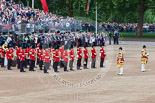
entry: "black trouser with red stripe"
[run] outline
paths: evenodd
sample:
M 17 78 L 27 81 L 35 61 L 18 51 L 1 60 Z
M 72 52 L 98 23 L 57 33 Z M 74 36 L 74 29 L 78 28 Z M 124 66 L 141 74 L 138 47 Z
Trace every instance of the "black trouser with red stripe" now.
M 34 71 L 35 64 L 35 60 L 30 60 L 30 64 L 29 71 Z
M 37 65 L 39 65 L 39 56 L 37 56 Z
M 42 59 L 41 61 L 40 59 L 39 64 L 40 70 L 44 70 L 42 69 L 43 63 Z
M 20 61 L 20 72 L 24 72 L 25 61 Z
M 73 71 L 73 64 L 74 60 L 70 60 L 69 66 L 71 71 L 72 69 Z
M 8 70 L 10 70 L 11 69 L 12 59 L 8 59 Z
M 24 64 L 25 68 L 27 68 L 28 63 L 28 59 L 25 59 L 25 66 Z
M 17 68 L 20 69 L 20 59 L 17 59 L 17 65 L 18 63 Z
M 63 59 L 62 61 L 63 58 L 61 56 L 60 64 L 60 68 L 63 68 L 64 66 Z
M 50 63 L 48 62 L 44 62 L 44 73 L 47 73 L 47 71 L 49 68 Z
M 58 61 L 55 61 L 54 64 L 54 71 L 57 72 L 58 70 Z
M 81 65 L 81 59 L 78 59 L 77 62 L 77 69 L 80 69 Z
M 66 61 L 62 62 L 64 63 L 64 71 L 67 71 L 67 66 L 68 62 Z
M 85 58 L 84 61 L 84 69 L 87 69 L 87 65 L 88 59 Z
M 103 67 L 104 59 L 105 58 L 100 58 L 100 67 Z
M 4 67 L 4 58 L 1 58 L 1 67 Z

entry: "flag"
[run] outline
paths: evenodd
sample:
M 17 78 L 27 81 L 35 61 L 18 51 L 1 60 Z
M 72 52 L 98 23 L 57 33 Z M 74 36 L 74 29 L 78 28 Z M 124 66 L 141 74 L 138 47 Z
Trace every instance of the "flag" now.
M 87 15 L 90 15 L 91 8 L 93 4 L 93 0 L 88 0 L 87 5 Z
M 47 13 L 48 13 L 48 8 L 46 0 L 41 0 L 41 1 L 43 8 L 44 12 Z

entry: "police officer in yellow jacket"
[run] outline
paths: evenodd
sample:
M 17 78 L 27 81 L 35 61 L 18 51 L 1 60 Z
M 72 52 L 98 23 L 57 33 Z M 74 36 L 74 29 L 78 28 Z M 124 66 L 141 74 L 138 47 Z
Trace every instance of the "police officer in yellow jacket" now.
M 120 71 L 121 72 L 117 74 L 119 75 L 123 75 L 123 71 L 124 61 L 123 48 L 121 47 L 120 46 L 119 51 L 117 58 L 117 66 Z
M 144 72 L 146 71 L 145 68 L 146 63 L 147 65 L 149 53 L 146 52 L 146 46 L 144 45 L 142 50 L 141 53 L 142 54 L 141 59 L 141 65 L 142 63 L 141 67 L 141 71 Z

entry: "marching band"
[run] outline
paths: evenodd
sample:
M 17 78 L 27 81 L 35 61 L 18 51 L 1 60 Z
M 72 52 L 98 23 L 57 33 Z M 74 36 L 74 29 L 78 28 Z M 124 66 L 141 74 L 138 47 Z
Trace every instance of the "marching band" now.
M 0 44 L 0 51 L 1 67 L 5 67 L 6 62 L 5 58 L 7 58 L 7 68 L 8 70 L 12 70 L 11 67 L 16 65 L 17 63 L 17 67 L 20 71 L 21 72 L 26 72 L 24 69 L 25 67 L 26 69 L 29 64 L 29 71 L 35 71 L 35 64 L 38 65 L 39 65 L 40 70 L 44 70 L 44 73 L 48 74 L 48 70 L 50 70 L 51 62 L 52 60 L 53 62 L 53 66 L 54 72 L 59 72 L 58 70 L 58 66 L 60 66 L 60 68 L 64 68 L 64 72 L 73 71 L 75 69 L 73 65 L 74 64 L 74 60 L 77 59 L 77 70 L 82 70 L 82 63 L 83 65 L 83 69 L 88 69 L 88 59 L 90 56 L 91 60 L 91 67 L 92 69 L 96 68 L 95 63 L 96 65 L 96 61 L 97 53 L 95 47 L 95 43 L 92 43 L 91 56 L 89 54 L 87 47 L 87 43 L 84 44 L 84 49 L 82 52 L 82 45 L 80 40 L 78 40 L 77 51 L 76 56 L 77 54 L 77 58 L 76 59 L 74 48 L 74 42 L 71 42 L 70 40 L 69 44 L 65 44 L 67 43 L 57 41 L 52 44 L 34 43 L 27 43 L 17 42 L 17 44 L 14 51 L 12 43 L 10 40 L 7 45 L 6 43 L 1 41 Z M 123 49 L 121 46 L 119 49 L 119 52 L 117 58 L 117 66 L 120 72 L 119 71 L 118 75 L 123 75 L 124 58 Z M 142 65 L 141 66 L 141 71 L 144 72 L 146 71 L 145 68 L 146 63 L 147 64 L 149 55 L 146 51 L 146 47 L 144 44 L 141 54 L 142 54 L 141 61 Z M 103 68 L 104 66 L 104 60 L 106 56 L 106 54 L 104 48 L 104 43 L 101 42 L 100 45 L 101 49 L 100 50 L 100 68 Z M 69 68 L 69 69 L 67 68 L 68 66 Z M 83 63 L 82 61 L 83 58 Z

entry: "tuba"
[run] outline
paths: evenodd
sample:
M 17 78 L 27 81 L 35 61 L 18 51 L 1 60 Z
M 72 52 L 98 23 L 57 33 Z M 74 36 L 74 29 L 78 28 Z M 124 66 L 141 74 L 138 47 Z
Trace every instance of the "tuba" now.
M 7 44 L 3 44 L 2 47 L 5 53 L 8 49 Z

